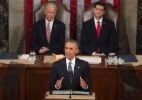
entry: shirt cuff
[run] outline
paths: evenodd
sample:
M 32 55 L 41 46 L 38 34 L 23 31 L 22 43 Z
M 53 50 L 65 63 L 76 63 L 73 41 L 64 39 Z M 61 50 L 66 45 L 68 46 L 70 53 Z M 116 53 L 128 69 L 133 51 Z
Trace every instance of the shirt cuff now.
M 87 87 L 83 89 L 86 89 L 84 90 L 88 89 L 88 85 L 86 84 Z
M 60 89 L 61 88 L 57 88 L 56 84 L 55 87 L 56 89 Z
M 94 52 L 91 54 L 94 55 L 98 53 Z
M 103 54 L 102 52 L 101 54 L 105 56 L 104 52 Z

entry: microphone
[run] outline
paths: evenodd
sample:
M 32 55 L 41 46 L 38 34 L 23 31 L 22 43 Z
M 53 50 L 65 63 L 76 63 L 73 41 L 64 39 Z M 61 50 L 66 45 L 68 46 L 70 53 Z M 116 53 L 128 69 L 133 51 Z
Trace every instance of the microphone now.
M 72 90 L 71 87 L 72 83 L 73 71 L 69 71 L 69 78 L 70 90 L 70 94 L 69 98 L 73 98 L 71 96 L 72 92 L 71 94 Z

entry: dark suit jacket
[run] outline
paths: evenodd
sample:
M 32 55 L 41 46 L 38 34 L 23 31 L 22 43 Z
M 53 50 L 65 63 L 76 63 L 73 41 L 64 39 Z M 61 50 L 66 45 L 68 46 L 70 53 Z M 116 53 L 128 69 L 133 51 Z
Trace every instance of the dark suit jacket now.
M 66 58 L 64 58 L 60 60 L 54 63 L 53 63 L 51 75 L 50 80 L 49 87 L 51 91 L 54 90 L 56 90 L 55 85 L 57 80 L 62 78 L 63 76 L 64 78 L 62 82 L 62 86 L 61 90 L 70 90 L 69 77 L 69 72 L 67 70 L 66 62 Z M 90 91 L 92 87 L 90 76 L 89 67 L 87 62 L 79 59 L 77 58 L 76 58 L 74 70 L 74 74 L 72 80 L 72 87 L 71 85 L 72 90 L 77 90 L 81 91 L 83 90 L 81 86 L 80 85 L 80 75 L 83 78 L 88 86 L 88 90 L 87 88 L 86 91 Z
M 48 47 L 50 50 L 45 53 L 48 54 L 53 54 L 51 53 L 59 54 L 63 53 L 63 50 L 65 42 L 65 24 L 60 21 L 59 21 L 55 19 L 54 20 L 52 29 L 50 37 L 50 43 L 47 42 L 46 34 L 46 30 L 45 19 L 42 19 L 34 23 L 33 32 L 31 38 L 30 45 L 32 50 L 33 50 L 38 54 L 39 54 L 39 50 L 43 47 Z
M 101 30 L 100 34 L 100 38 L 98 39 L 97 33 L 94 21 L 94 18 L 91 19 L 83 23 L 83 25 L 81 33 L 81 47 L 84 54 L 90 55 L 94 52 L 97 52 L 98 48 L 100 48 L 100 53 L 105 53 L 103 54 L 108 55 L 110 51 L 111 52 L 115 52 L 116 44 L 116 31 L 115 26 L 113 21 L 103 18 Z

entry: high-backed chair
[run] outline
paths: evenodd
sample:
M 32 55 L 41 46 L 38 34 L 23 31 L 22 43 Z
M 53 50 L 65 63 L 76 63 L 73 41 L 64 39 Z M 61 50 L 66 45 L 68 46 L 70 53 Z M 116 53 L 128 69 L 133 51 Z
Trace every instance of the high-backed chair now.
M 46 2 L 40 5 L 40 6 L 34 13 L 35 17 L 34 15 L 34 21 L 37 21 L 43 18 L 45 18 L 44 11 L 44 9 L 47 3 L 51 2 L 57 5 L 57 9 L 58 7 L 57 12 L 55 18 L 61 21 L 65 24 L 66 29 L 65 34 L 65 40 L 68 40 L 70 37 L 70 12 L 63 3 L 55 1 L 50 1 Z
M 113 21 L 114 21 L 117 32 L 117 42 L 116 53 L 119 53 L 120 52 L 120 48 L 118 46 L 118 40 L 119 42 L 118 37 L 119 37 L 118 32 L 118 14 L 119 16 L 118 12 L 117 12 L 112 4 L 105 2 L 104 2 L 106 7 L 105 12 L 105 13 L 104 17 Z M 84 22 L 94 17 L 93 10 L 93 8 L 96 2 L 93 3 L 84 10 L 82 15 L 83 21 Z

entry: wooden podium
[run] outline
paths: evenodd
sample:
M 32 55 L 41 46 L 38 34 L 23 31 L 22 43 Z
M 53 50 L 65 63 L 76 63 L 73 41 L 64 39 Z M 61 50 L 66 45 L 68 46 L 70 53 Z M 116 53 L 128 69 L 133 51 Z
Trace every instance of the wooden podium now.
M 92 95 L 71 95 L 72 98 L 69 98 L 69 95 L 55 95 L 51 94 L 48 92 L 47 91 L 44 99 L 45 100 L 71 100 L 69 99 L 76 100 L 95 100 L 95 94 L 93 91 Z

